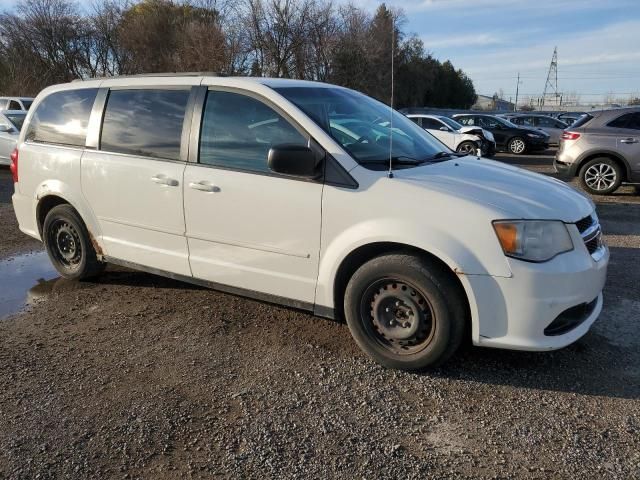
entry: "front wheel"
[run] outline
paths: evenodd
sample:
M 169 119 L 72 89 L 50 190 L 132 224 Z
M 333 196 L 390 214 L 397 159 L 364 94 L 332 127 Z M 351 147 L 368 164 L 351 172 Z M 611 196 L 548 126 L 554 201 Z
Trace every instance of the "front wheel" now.
M 514 137 L 509 141 L 508 145 L 508 149 L 510 153 L 519 155 L 525 153 L 526 148 L 526 144 L 525 140 L 519 137 Z
M 619 188 L 622 181 L 622 172 L 618 164 L 609 158 L 601 157 L 592 160 L 586 163 L 581 169 L 579 174 L 581 183 L 584 189 L 592 194 L 599 195 L 604 195 L 612 193 Z
M 63 204 L 52 208 L 46 216 L 43 226 L 43 239 L 49 257 L 52 263 L 61 276 L 68 279 L 79 280 L 90 278 L 96 276 L 102 272 L 105 265 L 98 260 L 85 225 L 77 211 L 69 205 Z
M 345 316 L 351 333 L 359 347 L 379 363 L 387 367 L 411 371 L 419 371 L 442 363 L 456 351 L 462 340 L 465 322 L 464 296 L 459 286 L 444 269 L 437 264 L 413 255 L 398 253 L 379 256 L 362 265 L 353 275 L 347 286 L 344 301 Z
M 456 152 L 468 155 L 473 155 L 475 154 L 477 150 L 477 146 L 474 142 L 470 141 L 464 141 L 457 147 Z

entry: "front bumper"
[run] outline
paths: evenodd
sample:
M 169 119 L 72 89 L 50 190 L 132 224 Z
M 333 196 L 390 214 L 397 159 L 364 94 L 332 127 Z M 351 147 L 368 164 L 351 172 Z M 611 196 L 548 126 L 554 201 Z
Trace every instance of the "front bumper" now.
M 474 344 L 481 346 L 536 351 L 552 350 L 567 346 L 586 334 L 601 312 L 603 304 L 602 291 L 605 283 L 610 251 L 605 246 L 593 257 L 589 254 L 576 228 L 572 226 L 575 249 L 544 263 L 532 263 L 509 259 L 512 277 L 467 276 L 474 297 L 478 323 L 478 334 L 474 336 Z M 582 310 L 583 315 L 567 328 L 553 331 L 553 321 L 563 317 L 570 313 Z

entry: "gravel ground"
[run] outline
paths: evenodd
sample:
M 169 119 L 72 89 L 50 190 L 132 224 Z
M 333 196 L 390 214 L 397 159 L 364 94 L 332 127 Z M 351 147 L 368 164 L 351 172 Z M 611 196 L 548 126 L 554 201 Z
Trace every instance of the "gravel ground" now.
M 603 314 L 590 333 L 571 347 L 551 353 L 522 353 L 468 347 L 439 370 L 420 375 L 385 370 L 363 356 L 351 340 L 346 326 L 295 311 L 232 296 L 141 273 L 112 268 L 99 281 L 78 283 L 59 280 L 39 282 L 37 299 L 22 312 L 0 321 L 0 430 L 0 477 L 5 478 L 398 478 L 640 478 L 640 297 L 640 199 L 627 187 L 619 195 L 598 199 L 598 210 L 613 252 Z M 0 170 L 0 258 L 41 247 L 17 232 L 6 192 L 11 188 L 8 172 Z M 498 159 L 549 173 L 551 156 Z

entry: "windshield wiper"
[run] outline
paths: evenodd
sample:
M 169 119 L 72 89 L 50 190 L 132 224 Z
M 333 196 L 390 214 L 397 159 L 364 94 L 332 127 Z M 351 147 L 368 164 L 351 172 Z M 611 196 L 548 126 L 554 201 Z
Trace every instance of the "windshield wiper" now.
M 442 151 L 437 153 L 428 159 L 427 161 L 443 161 L 446 159 L 453 157 L 459 158 L 460 157 L 467 156 L 467 154 L 454 152 L 448 152 Z

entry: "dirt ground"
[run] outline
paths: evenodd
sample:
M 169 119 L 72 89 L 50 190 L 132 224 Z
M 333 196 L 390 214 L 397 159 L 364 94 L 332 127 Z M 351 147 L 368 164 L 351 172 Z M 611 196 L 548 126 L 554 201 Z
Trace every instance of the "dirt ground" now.
M 40 281 L 29 293 L 30 305 L 0 322 L 0 478 L 32 479 L 61 478 L 370 478 L 640 478 L 640 199 L 629 186 L 616 195 L 597 199 L 598 210 L 612 255 L 603 314 L 586 337 L 566 349 L 549 353 L 523 353 L 468 347 L 439 370 L 419 375 L 386 370 L 365 357 L 351 340 L 347 326 L 289 309 L 265 304 L 145 274 L 113 268 L 96 282 Z M 41 250 L 41 245 L 18 232 L 10 203 L 11 181 L 7 169 L 0 170 L 0 262 L 21 262 L 19 254 Z M 550 172 L 551 156 L 498 157 L 543 173 Z M 0 280 L 0 290 L 19 283 L 7 273 Z M 38 261 L 47 262 L 43 254 L 32 254 Z

